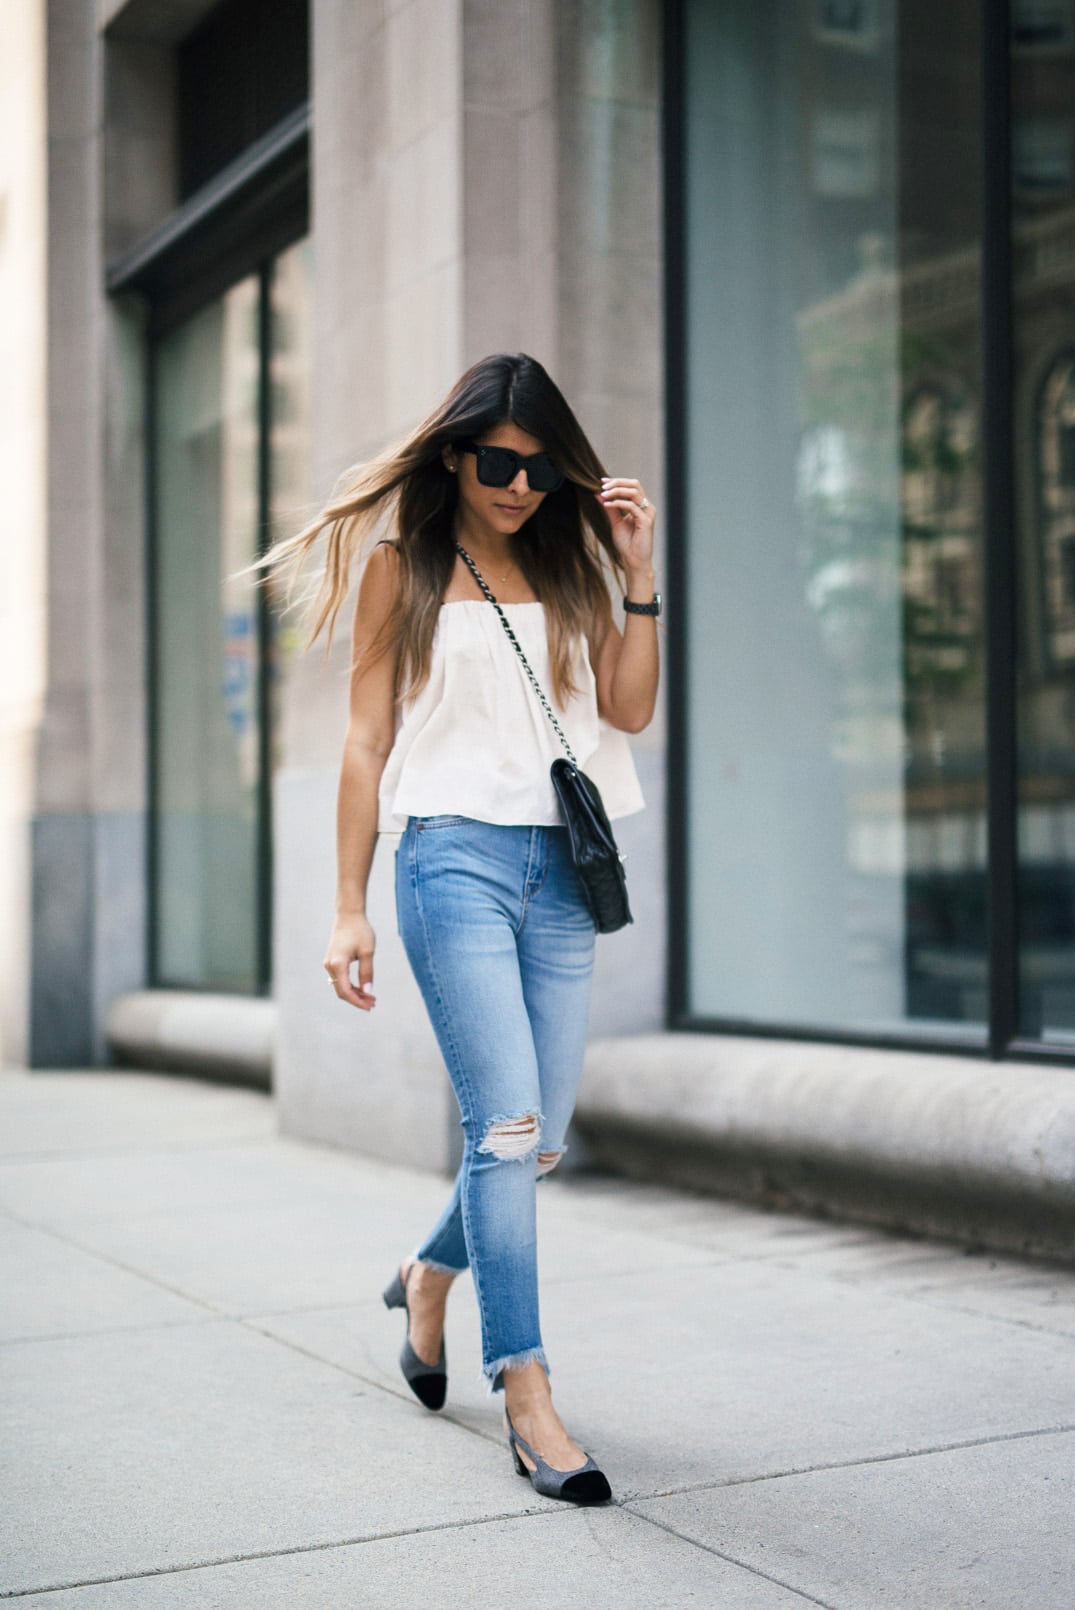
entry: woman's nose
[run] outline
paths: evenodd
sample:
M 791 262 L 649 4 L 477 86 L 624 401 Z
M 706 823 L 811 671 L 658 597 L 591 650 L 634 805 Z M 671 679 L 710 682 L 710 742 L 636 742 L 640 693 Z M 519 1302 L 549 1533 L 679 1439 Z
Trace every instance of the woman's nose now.
M 529 484 L 525 467 L 520 466 L 516 475 L 511 482 L 509 488 L 515 494 L 521 496 L 526 494 L 529 490 Z

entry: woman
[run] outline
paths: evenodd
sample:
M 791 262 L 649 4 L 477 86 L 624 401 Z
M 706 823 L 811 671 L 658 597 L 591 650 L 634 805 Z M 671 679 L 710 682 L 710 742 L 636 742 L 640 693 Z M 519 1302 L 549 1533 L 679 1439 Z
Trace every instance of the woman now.
M 351 561 L 362 538 L 388 512 L 396 535 L 375 545 L 364 568 L 354 616 L 350 711 L 338 792 L 337 914 L 323 965 L 340 1000 L 371 1011 L 375 938 L 366 914 L 366 887 L 378 831 L 403 831 L 395 861 L 398 926 L 460 1104 L 465 1149 L 454 1192 L 438 1223 L 403 1263 L 383 1298 L 408 1314 L 400 1368 L 423 1405 L 438 1410 L 446 1399 L 444 1313 L 452 1280 L 469 1266 L 481 1316 L 484 1376 L 505 1398 L 505 1425 L 517 1470 L 542 1493 L 583 1505 L 611 1497 L 606 1477 L 567 1433 L 552 1403 L 538 1314 L 534 1186 L 561 1157 L 582 1064 L 595 936 L 548 773 L 561 745 L 477 576 L 494 592 L 583 769 L 599 784 L 610 818 L 638 810 L 643 803 L 624 734 L 644 729 L 653 715 L 658 677 L 653 552 L 654 510 L 637 479 L 609 478 L 560 392 L 539 363 L 524 355 L 495 355 L 475 364 L 410 438 L 360 471 L 309 527 L 265 556 L 266 566 L 298 562 L 327 527 L 326 568 L 310 641 L 333 624 L 347 593 Z M 622 635 L 613 621 L 606 574 L 622 582 L 628 610 Z

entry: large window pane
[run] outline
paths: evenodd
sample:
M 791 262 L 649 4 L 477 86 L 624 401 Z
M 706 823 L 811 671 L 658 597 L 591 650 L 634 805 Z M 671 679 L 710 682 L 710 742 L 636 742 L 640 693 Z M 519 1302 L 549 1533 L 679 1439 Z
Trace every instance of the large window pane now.
M 921 1031 L 980 1039 L 986 1017 L 983 619 L 979 463 L 979 9 L 968 0 L 942 8 L 883 0 L 856 6 L 759 0 L 688 1 L 685 7 L 685 409 L 688 674 L 686 694 L 688 1012 L 697 1017 L 871 1033 Z
M 256 591 L 249 581 L 229 578 L 257 552 L 259 517 L 258 436 L 259 356 L 259 285 L 253 276 L 162 339 L 157 350 L 156 441 L 156 844 L 155 939 L 159 982 L 251 990 L 258 984 L 257 907 L 260 738 L 258 712 L 258 640 Z
M 1015 384 L 1014 399 L 1017 531 L 1020 583 L 1018 621 L 1018 814 L 1020 961 L 1019 1026 L 1021 1034 L 1067 1045 L 1075 1044 L 1075 118 L 1075 33 L 1071 3 L 1046 6 L 1018 1 L 1013 5 L 1012 170 Z

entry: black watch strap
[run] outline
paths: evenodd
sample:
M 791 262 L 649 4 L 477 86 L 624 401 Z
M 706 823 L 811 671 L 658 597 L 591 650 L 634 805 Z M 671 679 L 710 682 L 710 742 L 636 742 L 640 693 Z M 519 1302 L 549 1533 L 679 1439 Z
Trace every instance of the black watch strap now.
M 650 603 L 636 603 L 625 597 L 623 601 L 624 610 L 628 613 L 658 617 L 661 613 L 662 599 L 660 593 L 655 593 Z

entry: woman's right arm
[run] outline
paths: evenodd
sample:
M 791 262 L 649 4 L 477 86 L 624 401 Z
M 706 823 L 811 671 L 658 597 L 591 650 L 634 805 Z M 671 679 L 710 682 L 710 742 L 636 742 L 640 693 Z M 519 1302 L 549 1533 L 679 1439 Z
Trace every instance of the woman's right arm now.
M 394 603 L 398 581 L 398 557 L 388 543 L 374 548 L 363 573 L 354 615 L 352 648 L 357 667 L 351 677 L 349 718 L 343 753 L 337 799 L 337 878 L 336 917 L 324 963 L 339 997 L 368 1012 L 376 1002 L 371 993 L 375 936 L 366 914 L 367 885 L 377 837 L 379 783 L 394 740 L 395 716 L 394 686 L 399 647 L 393 643 L 374 660 L 367 660 L 368 651 L 388 617 Z M 350 975 L 351 962 L 357 960 L 360 969 L 357 988 Z

